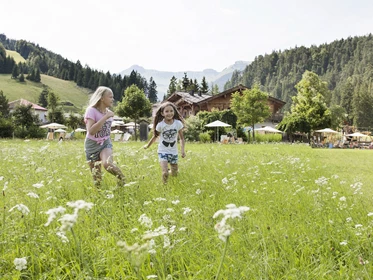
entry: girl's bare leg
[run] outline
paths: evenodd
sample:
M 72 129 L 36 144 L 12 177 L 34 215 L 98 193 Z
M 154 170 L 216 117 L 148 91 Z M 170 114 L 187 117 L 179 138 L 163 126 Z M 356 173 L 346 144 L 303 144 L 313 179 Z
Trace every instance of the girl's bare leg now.
M 101 151 L 100 156 L 103 165 L 106 170 L 117 178 L 120 182 L 120 184 L 124 184 L 125 177 L 121 170 L 114 164 L 113 159 L 112 153 L 112 149 L 106 148 Z
M 166 161 L 161 161 L 160 164 L 162 172 L 162 180 L 165 185 L 167 183 L 169 174 L 168 169 L 168 162 Z
M 171 175 L 173 176 L 177 176 L 178 172 L 178 164 L 172 164 L 170 165 L 171 167 Z
M 89 164 L 90 169 L 92 174 L 93 180 L 95 185 L 99 187 L 101 184 L 102 179 L 101 166 L 101 161 L 90 161 Z

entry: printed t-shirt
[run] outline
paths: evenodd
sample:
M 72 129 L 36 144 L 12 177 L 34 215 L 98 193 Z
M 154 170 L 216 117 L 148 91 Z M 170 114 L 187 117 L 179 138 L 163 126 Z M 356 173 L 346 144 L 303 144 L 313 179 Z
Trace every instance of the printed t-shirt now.
M 98 143 L 103 143 L 106 139 L 110 138 L 111 128 L 111 126 L 113 118 L 112 117 L 108 119 L 107 119 L 103 126 L 102 127 L 96 134 L 92 135 L 87 132 L 86 137 L 87 138 L 95 141 Z M 95 123 L 99 121 L 104 115 L 94 107 L 88 107 L 86 111 L 84 119 L 85 123 L 87 123 L 87 119 L 93 119 Z
M 177 143 L 178 132 L 184 127 L 182 122 L 178 120 L 174 120 L 172 124 L 166 124 L 163 119 L 162 121 L 157 124 L 156 129 L 160 134 L 160 139 L 158 147 L 158 153 L 164 153 L 176 155 L 178 154 Z

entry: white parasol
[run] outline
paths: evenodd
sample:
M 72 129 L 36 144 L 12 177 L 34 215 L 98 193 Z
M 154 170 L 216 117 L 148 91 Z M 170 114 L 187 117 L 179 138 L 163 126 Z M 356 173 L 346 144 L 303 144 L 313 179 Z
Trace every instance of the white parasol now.
M 253 130 L 257 131 L 261 131 L 275 133 L 283 133 L 283 132 L 279 130 L 269 126 L 266 126 L 261 128 L 255 129 Z
M 51 123 L 49 124 L 48 124 L 40 126 L 42 128 L 46 128 L 55 129 L 64 128 L 66 129 L 67 127 L 65 125 L 56 123 Z
M 217 133 L 217 142 L 219 138 L 219 132 L 218 127 L 228 127 L 232 126 L 228 124 L 218 120 L 215 121 L 204 126 L 207 127 L 216 127 Z
M 86 132 L 86 129 L 78 128 L 74 130 L 76 131 L 74 132 Z

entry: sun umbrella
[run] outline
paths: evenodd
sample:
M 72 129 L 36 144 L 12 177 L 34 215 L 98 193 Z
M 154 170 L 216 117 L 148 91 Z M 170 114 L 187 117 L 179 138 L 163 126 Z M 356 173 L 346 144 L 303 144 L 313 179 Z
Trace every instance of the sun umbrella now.
M 119 126 L 124 126 L 125 125 L 123 121 L 113 121 L 112 123 L 112 127 Z
M 254 130 L 256 131 L 262 131 L 276 133 L 283 133 L 283 132 L 279 130 L 269 126 L 267 126 L 260 128 Z
M 219 131 L 218 127 L 228 127 L 232 126 L 228 124 L 220 121 L 218 120 L 215 121 L 204 126 L 207 127 L 216 127 L 217 133 L 217 142 L 219 138 Z
M 53 132 L 57 132 L 64 133 L 66 132 L 66 130 L 59 128 L 61 129 L 57 129 Z
M 77 128 L 76 130 L 75 128 L 75 132 L 86 132 L 86 130 L 81 128 Z
M 355 133 L 345 135 L 345 136 L 354 137 L 365 137 L 369 135 L 366 135 L 359 132 L 355 132 Z
M 55 123 L 52 123 L 48 124 L 40 126 L 42 128 L 58 129 L 61 128 L 67 128 L 66 126 L 61 124 Z
M 123 133 L 123 131 L 116 129 L 110 132 L 113 134 Z
M 325 133 L 338 133 L 338 132 L 329 128 L 325 128 L 323 129 L 317 130 L 314 132 Z

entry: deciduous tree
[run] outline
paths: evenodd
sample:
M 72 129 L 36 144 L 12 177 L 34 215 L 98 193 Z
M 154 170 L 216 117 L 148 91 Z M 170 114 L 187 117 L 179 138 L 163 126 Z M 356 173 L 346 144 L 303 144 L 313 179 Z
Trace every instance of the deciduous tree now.
M 119 116 L 124 117 L 128 117 L 134 120 L 135 124 L 135 139 L 137 139 L 137 132 L 136 125 L 140 118 L 145 117 L 149 117 L 151 114 L 151 103 L 146 97 L 143 90 L 139 89 L 136 85 L 132 85 L 126 89 L 124 93 L 124 96 L 121 102 L 119 102 L 116 108 L 116 112 Z
M 259 89 L 259 85 L 255 85 L 252 89 L 249 89 L 242 92 L 242 94 L 238 92 L 232 94 L 231 107 L 232 111 L 234 112 L 238 119 L 237 120 L 238 124 L 244 125 L 248 125 L 253 127 L 257 123 L 263 122 L 267 118 L 270 116 L 270 111 L 268 103 L 268 93 L 263 92 Z M 255 141 L 255 133 L 253 133 L 253 138 Z

